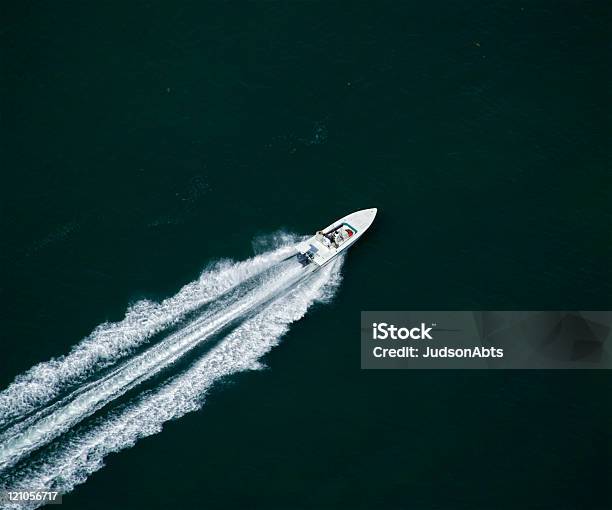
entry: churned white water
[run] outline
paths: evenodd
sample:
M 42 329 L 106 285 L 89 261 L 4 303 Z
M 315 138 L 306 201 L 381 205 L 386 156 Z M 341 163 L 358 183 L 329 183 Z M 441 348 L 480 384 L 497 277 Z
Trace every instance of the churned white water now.
M 103 466 L 103 460 L 108 454 L 133 446 L 138 439 L 160 432 L 164 423 L 202 407 L 207 390 L 219 379 L 241 371 L 260 368 L 260 358 L 279 342 L 291 323 L 301 318 L 313 303 L 331 299 L 340 282 L 341 258 L 315 273 L 310 266 L 303 268 L 293 260 L 281 262 L 294 248 L 285 246 L 241 263 L 241 271 L 257 258 L 261 277 L 244 292 L 237 292 L 221 306 L 206 312 L 170 334 L 143 352 L 134 355 L 122 354 L 125 359 L 102 378 L 78 388 L 65 398 L 8 428 L 0 437 L 0 485 L 16 490 L 30 488 L 68 492 L 76 485 L 85 481 L 89 475 Z M 234 328 L 184 372 L 172 377 L 88 426 L 79 428 L 67 435 L 63 435 L 78 423 L 141 382 L 170 366 L 179 358 L 229 326 Z M 45 456 L 29 463 L 26 455 L 51 442 L 53 446 Z M 26 502 L 12 508 L 36 508 L 37 502 Z M 256 273 L 252 270 L 250 277 L 235 278 L 233 286 L 238 286 Z
M 10 386 L 0 393 L 0 427 L 4 426 L 25 414 L 33 411 L 55 398 L 69 387 L 77 384 L 100 369 L 109 366 L 128 355 L 137 347 L 149 340 L 152 336 L 177 323 L 188 313 L 214 300 L 224 293 L 248 279 L 270 268 L 294 252 L 295 235 L 277 234 L 272 238 L 277 248 L 242 262 L 220 261 L 205 270 L 197 280 L 186 285 L 175 295 L 159 303 L 146 300 L 139 301 L 128 309 L 124 319 L 118 322 L 101 324 L 66 355 L 36 365 L 16 378 Z

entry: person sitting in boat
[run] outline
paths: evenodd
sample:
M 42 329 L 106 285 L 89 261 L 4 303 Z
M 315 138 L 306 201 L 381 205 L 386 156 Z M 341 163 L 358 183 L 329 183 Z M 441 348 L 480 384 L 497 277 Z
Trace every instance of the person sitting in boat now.
M 316 235 L 317 240 L 319 240 L 325 247 L 329 247 L 331 242 L 330 241 L 326 235 L 321 231 L 318 231 Z

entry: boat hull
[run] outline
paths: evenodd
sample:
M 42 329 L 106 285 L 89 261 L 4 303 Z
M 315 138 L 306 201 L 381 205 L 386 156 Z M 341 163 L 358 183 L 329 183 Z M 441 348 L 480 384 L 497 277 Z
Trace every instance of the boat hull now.
M 377 213 L 377 209 L 374 208 L 357 211 L 337 220 L 315 235 L 298 245 L 298 259 L 302 265 L 313 263 L 321 267 L 327 264 L 356 243 L 356 242 L 371 225 Z

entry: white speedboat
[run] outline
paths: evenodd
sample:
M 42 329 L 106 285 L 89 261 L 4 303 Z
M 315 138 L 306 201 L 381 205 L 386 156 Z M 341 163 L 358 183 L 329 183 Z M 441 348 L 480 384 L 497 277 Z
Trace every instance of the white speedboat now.
M 302 265 L 307 265 L 312 263 L 322 266 L 328 263 L 338 255 L 346 250 L 356 242 L 371 225 L 377 213 L 377 208 L 371 208 L 358 211 L 350 214 L 334 222 L 330 225 L 299 245 L 297 258 Z

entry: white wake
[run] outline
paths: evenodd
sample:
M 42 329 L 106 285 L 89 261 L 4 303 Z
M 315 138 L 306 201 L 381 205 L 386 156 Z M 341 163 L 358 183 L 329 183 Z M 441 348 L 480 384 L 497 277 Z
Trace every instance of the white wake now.
M 10 386 L 0 393 L 0 429 L 20 417 L 41 407 L 69 388 L 77 385 L 100 369 L 107 367 L 130 354 L 134 349 L 148 341 L 152 336 L 179 322 L 185 315 L 212 301 L 224 293 L 248 279 L 268 269 L 293 253 L 295 237 L 288 235 L 276 235 L 273 241 L 281 246 L 273 251 L 261 254 L 243 262 L 221 261 L 202 273 L 199 279 L 183 287 L 176 295 L 159 303 L 146 300 L 139 301 L 128 309 L 124 319 L 118 322 L 101 324 L 92 333 L 73 348 L 69 354 L 38 364 L 16 378 Z
M 219 379 L 241 371 L 259 368 L 259 359 L 279 342 L 291 323 L 301 318 L 314 302 L 331 299 L 340 281 L 341 259 L 314 273 L 293 261 L 279 263 L 286 255 L 285 247 L 241 263 L 243 268 L 258 259 L 262 278 L 242 293 L 238 292 L 220 306 L 209 310 L 143 352 L 133 355 L 96 381 L 87 384 L 60 400 L 8 428 L 0 437 L 0 485 L 14 490 L 35 488 L 66 493 L 103 465 L 103 459 L 110 453 L 132 446 L 139 438 L 158 433 L 165 422 L 202 407 L 206 391 Z M 184 372 L 133 399 L 127 405 L 106 413 L 103 418 L 75 429 L 75 425 L 121 395 L 171 365 L 180 357 L 227 327 L 235 328 Z M 28 460 L 27 455 L 51 442 L 52 447 L 36 460 Z M 34 503 L 8 508 L 35 508 Z M 183 309 L 177 298 L 174 309 Z M 57 394 L 62 389 L 58 377 L 58 387 Z M 267 268 L 263 262 L 273 260 Z M 243 278 L 233 286 L 249 279 Z M 130 338 L 141 338 L 137 333 Z

